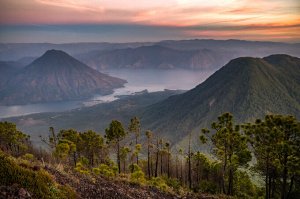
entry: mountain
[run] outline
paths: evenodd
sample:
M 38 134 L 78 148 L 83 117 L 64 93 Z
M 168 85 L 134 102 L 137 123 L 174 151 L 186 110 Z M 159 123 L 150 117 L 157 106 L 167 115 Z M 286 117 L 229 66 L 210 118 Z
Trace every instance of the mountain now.
M 293 56 L 300 57 L 300 43 L 293 44 L 289 43 L 255 41 L 233 40 L 194 39 L 192 40 L 171 40 L 156 42 L 115 43 L 72 43 L 62 44 L 40 43 L 0 43 L 0 60 L 5 61 L 17 61 L 21 63 L 27 63 L 33 59 L 42 55 L 47 50 L 52 49 L 56 49 L 64 51 L 81 61 L 94 68 L 108 68 L 112 67 L 117 68 L 169 68 L 201 69 L 205 68 L 214 69 L 218 69 L 230 61 L 235 58 L 248 56 L 253 57 L 264 57 L 273 54 L 288 54 Z
M 204 82 L 193 89 L 183 94 L 172 96 L 165 100 L 147 107 L 141 115 L 142 120 L 141 123 L 145 124 L 145 128 L 150 129 L 173 141 L 182 139 L 190 132 L 197 132 L 197 136 L 201 128 L 210 127 L 211 122 L 216 120 L 219 115 L 225 112 L 229 112 L 233 113 L 235 121 L 239 122 L 243 122 L 262 117 L 267 113 L 290 114 L 300 117 L 300 59 L 286 55 L 273 55 L 263 58 L 258 58 L 244 57 L 235 59 L 231 61 L 211 76 Z
M 112 93 L 113 89 L 116 88 L 122 87 L 126 81 L 103 74 L 89 67 L 62 51 L 54 50 L 49 50 L 43 55 L 21 70 L 15 77 L 10 79 L 6 86 L 0 90 L 0 104 L 5 104 L 7 105 L 46 102 L 81 99 L 90 97 L 94 94 L 107 94 Z
M 144 46 L 135 48 L 117 49 L 117 50 L 93 52 L 81 58 L 85 63 L 95 68 L 102 69 L 120 68 L 141 69 L 147 68 L 164 69 L 201 69 L 203 70 L 219 68 L 220 65 L 226 60 L 230 59 L 234 54 L 216 52 L 216 51 L 206 49 L 194 50 L 179 50 L 161 46 L 157 45 L 150 46 Z
M 7 61 L 15 61 L 25 59 L 32 57 L 38 57 L 48 50 L 55 49 L 64 51 L 73 56 L 80 54 L 86 53 L 97 50 L 106 50 L 119 49 L 132 47 L 137 47 L 145 45 L 151 45 L 154 43 L 143 42 L 121 43 L 94 42 L 90 43 L 81 42 L 79 43 L 66 43 L 62 44 L 44 43 L 0 43 L 0 60 Z
M 2 61 L 0 61 L 0 91 L 2 87 L 3 88 L 4 88 L 10 79 L 14 77 L 12 76 L 15 75 L 18 70 L 18 69 L 16 65 L 18 65 L 14 62 Z
M 300 118 L 300 59 L 298 58 L 286 55 L 273 55 L 263 58 L 259 58 L 245 57 L 234 59 L 212 75 L 208 79 L 191 90 L 180 94 L 173 92 L 153 93 L 125 97 L 110 103 L 100 104 L 95 106 L 69 111 L 58 113 L 43 113 L 14 118 L 4 119 L 16 123 L 23 132 L 32 132 L 31 137 L 39 141 L 38 135 L 48 132 L 49 125 L 57 129 L 61 129 L 74 128 L 80 130 L 92 129 L 103 132 L 112 119 L 116 119 L 121 121 L 126 126 L 132 117 L 137 115 L 141 120 L 141 126 L 143 131 L 149 129 L 155 133 L 175 144 L 186 146 L 187 136 L 189 132 L 193 133 L 195 145 L 199 146 L 198 137 L 201 128 L 210 127 L 211 122 L 216 121 L 217 117 L 221 114 L 228 111 L 234 114 L 234 120 L 237 122 L 253 121 L 254 118 L 262 118 L 266 113 L 291 114 Z

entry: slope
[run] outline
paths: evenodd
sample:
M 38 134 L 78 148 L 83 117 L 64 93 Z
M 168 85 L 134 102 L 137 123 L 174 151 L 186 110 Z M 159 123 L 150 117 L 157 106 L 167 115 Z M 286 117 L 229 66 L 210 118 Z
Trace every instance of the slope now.
M 126 81 L 103 74 L 95 70 L 80 62 L 64 52 L 55 50 L 49 50 L 42 56 L 24 68 L 12 79 L 7 83 L 7 87 L 0 92 L 0 104 L 20 104 L 44 102 L 70 100 L 80 99 L 89 97 L 96 93 L 101 94 L 107 94 L 112 92 L 114 88 L 122 87 Z
M 18 70 L 17 65 L 15 62 L 12 62 L 0 61 L 0 90 L 4 89 L 4 88 L 9 80 L 14 77 L 13 76 L 17 71 Z
M 234 114 L 236 121 L 241 122 L 249 121 L 253 118 L 258 118 L 263 116 L 268 113 L 293 114 L 300 118 L 300 84 L 299 80 L 300 74 L 299 70 L 300 66 L 300 59 L 298 58 L 285 55 L 273 55 L 262 59 L 246 57 L 238 58 L 231 61 L 215 73 L 204 82 L 193 89 L 183 94 L 169 97 L 168 99 L 150 106 L 142 113 L 142 123 L 146 124 L 146 128 L 151 129 L 174 141 L 182 139 L 191 131 L 199 132 L 200 128 L 209 127 L 211 122 L 215 120 L 221 114 L 225 112 L 230 112 Z

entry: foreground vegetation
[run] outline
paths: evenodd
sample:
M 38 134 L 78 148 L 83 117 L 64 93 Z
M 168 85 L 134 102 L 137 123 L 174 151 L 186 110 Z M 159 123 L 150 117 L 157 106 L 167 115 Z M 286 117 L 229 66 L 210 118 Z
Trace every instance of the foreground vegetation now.
M 190 142 L 185 149 L 175 149 L 170 142 L 148 130 L 144 133 L 141 132 L 140 120 L 134 116 L 126 129 L 120 121 L 113 120 L 105 131 L 105 136 L 93 131 L 79 132 L 73 129 L 61 130 L 56 133 L 54 128 L 50 127 L 48 138 L 41 137 L 42 141 L 49 147 L 49 152 L 34 148 L 31 144 L 29 136 L 17 130 L 14 124 L 6 122 L 0 122 L 0 185 L 9 186 L 17 184 L 29 191 L 34 198 L 75 198 L 80 197 L 79 188 L 72 183 L 75 177 L 79 181 L 86 179 L 91 184 L 101 184 L 105 179 L 112 182 L 120 182 L 141 187 L 152 187 L 158 190 L 162 195 L 154 196 L 163 198 L 174 197 L 202 198 L 204 194 L 215 194 L 219 197 L 246 198 L 300 198 L 300 153 L 299 149 L 300 139 L 300 123 L 294 116 L 268 115 L 263 119 L 258 119 L 253 123 L 235 124 L 231 114 L 225 112 L 208 128 L 203 129 L 199 135 L 199 145 L 208 145 L 212 150 L 212 154 L 208 155 L 192 149 Z M 67 183 L 58 183 L 58 178 L 52 177 L 59 172 L 69 175 Z M 260 180 L 254 181 L 251 176 L 256 176 Z

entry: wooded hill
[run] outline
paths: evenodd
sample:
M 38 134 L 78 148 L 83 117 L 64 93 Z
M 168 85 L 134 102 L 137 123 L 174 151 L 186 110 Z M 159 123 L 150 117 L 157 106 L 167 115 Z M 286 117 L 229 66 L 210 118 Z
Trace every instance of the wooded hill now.
M 230 112 L 234 114 L 237 122 L 254 121 L 254 118 L 262 117 L 266 114 L 290 114 L 300 118 L 300 58 L 285 55 L 272 55 L 262 59 L 258 58 L 245 57 L 234 59 L 212 75 L 205 81 L 188 92 L 178 95 L 172 96 L 165 100 L 149 106 L 145 110 L 141 115 L 141 121 L 146 127 L 146 129 L 150 129 L 173 141 L 182 139 L 192 131 L 199 132 L 202 127 L 208 125 L 217 117 L 224 112 Z
M 131 119 L 129 125 L 125 127 L 119 120 L 112 120 L 106 129 L 104 137 L 91 130 L 82 132 L 71 129 L 56 131 L 53 127 L 49 127 L 49 136 L 40 138 L 49 147 L 49 151 L 37 150 L 30 142 L 30 137 L 18 130 L 14 124 L 6 122 L 0 122 L 0 197 L 9 198 L 133 198 L 220 198 L 267 198 L 297 199 L 300 195 L 300 183 L 299 172 L 300 156 L 299 152 L 300 134 L 300 123 L 295 117 L 287 115 L 267 115 L 261 119 L 257 119 L 252 123 L 235 124 L 233 116 L 229 113 L 223 113 L 213 123 L 198 134 L 199 145 L 211 144 L 212 150 L 212 156 L 208 156 L 200 151 L 193 150 L 191 146 L 191 135 L 187 146 L 175 151 L 171 151 L 172 144 L 159 134 L 154 134 L 150 129 L 142 133 L 140 120 L 136 117 Z M 255 182 L 251 175 L 255 175 L 262 179 L 261 183 Z M 254 157 L 256 160 L 255 164 L 249 168 L 249 163 Z M 140 140 L 143 133 L 147 137 L 146 141 Z M 125 141 L 130 138 L 131 144 Z

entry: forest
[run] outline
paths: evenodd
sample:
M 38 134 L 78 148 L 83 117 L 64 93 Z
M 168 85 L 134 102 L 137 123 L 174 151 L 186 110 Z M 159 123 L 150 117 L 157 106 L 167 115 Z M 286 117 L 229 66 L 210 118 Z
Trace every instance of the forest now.
M 254 120 L 248 123 L 236 124 L 233 115 L 229 113 L 223 113 L 210 126 L 204 127 L 199 132 L 198 140 L 199 146 L 205 146 L 211 153 L 206 153 L 191 146 L 191 135 L 187 146 L 179 149 L 166 139 L 150 130 L 142 131 L 142 125 L 139 118 L 134 117 L 125 125 L 113 119 L 104 132 L 97 132 L 90 130 L 82 132 L 72 129 L 63 129 L 58 131 L 50 126 L 48 136 L 41 136 L 41 140 L 45 144 L 45 148 L 37 148 L 30 141 L 30 137 L 25 133 L 18 130 L 15 124 L 8 122 L 0 122 L 0 185 L 7 186 L 18 184 L 30 192 L 33 198 L 77 198 L 76 190 L 70 185 L 54 183 L 48 171 L 50 167 L 65 173 L 86 177 L 92 180 L 99 176 L 112 181 L 117 180 L 143 187 L 154 187 L 161 191 L 181 197 L 192 198 L 198 194 L 209 194 L 214 195 L 218 198 L 263 198 L 268 199 L 275 198 L 288 199 L 299 198 L 300 194 L 300 121 L 292 115 L 267 115 L 263 118 Z

